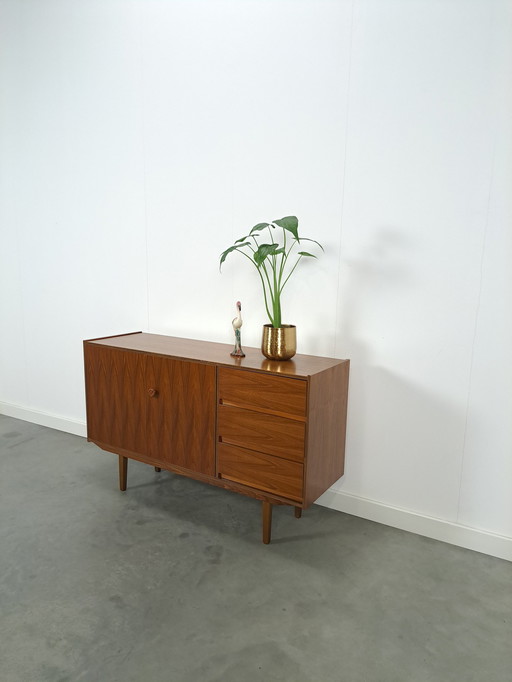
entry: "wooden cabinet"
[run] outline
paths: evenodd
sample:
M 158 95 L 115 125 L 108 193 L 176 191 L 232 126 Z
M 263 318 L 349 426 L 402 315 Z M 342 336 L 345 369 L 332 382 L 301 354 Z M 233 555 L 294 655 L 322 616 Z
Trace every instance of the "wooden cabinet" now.
M 120 488 L 126 490 L 127 459 L 131 458 L 260 499 L 263 504 L 263 541 L 269 543 L 272 504 L 294 505 L 297 517 L 343 474 L 348 384 L 349 361 L 297 355 L 290 362 L 267 361 L 257 349 L 246 349 L 246 358 L 231 358 L 228 345 L 139 333 L 85 341 L 84 348 L 88 439 L 104 449 L 119 454 Z

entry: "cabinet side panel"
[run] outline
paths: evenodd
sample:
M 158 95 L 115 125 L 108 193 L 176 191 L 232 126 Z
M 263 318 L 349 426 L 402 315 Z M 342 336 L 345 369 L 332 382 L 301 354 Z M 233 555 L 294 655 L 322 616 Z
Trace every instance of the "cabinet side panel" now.
M 154 389 L 155 395 L 149 398 L 148 409 L 148 428 L 150 456 L 155 460 L 161 461 L 163 466 L 170 464 L 211 476 L 215 476 L 215 366 L 148 355 L 147 389 Z
M 138 353 L 98 346 L 86 343 L 84 347 L 85 363 L 87 421 L 87 432 L 89 440 L 99 443 L 107 444 L 114 450 L 118 448 L 144 455 L 146 451 L 146 404 L 143 390 L 144 378 L 143 357 Z
M 309 506 L 337 480 L 344 474 L 344 467 L 347 405 L 348 395 L 349 361 L 343 361 L 338 365 L 317 375 L 310 377 L 306 466 L 305 483 L 305 506 Z

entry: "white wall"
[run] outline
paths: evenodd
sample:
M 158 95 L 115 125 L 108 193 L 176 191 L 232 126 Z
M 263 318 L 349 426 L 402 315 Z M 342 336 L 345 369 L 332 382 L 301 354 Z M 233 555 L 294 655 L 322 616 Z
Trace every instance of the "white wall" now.
M 320 500 L 328 506 L 512 559 L 511 298 L 511 221 L 512 141 L 511 52 L 512 4 L 504 0 L 279 0 L 73 0 L 2 0 L 0 7 L 0 86 L 5 100 L 0 108 L 0 411 L 81 434 L 85 430 L 81 339 L 139 329 L 231 343 L 232 304 L 240 297 L 244 311 L 243 344 L 258 346 L 264 314 L 257 278 L 243 259 L 230 258 L 219 276 L 218 253 L 257 222 L 296 213 L 304 234 L 322 241 L 327 253 L 318 263 L 307 263 L 286 298 L 285 319 L 298 325 L 300 352 L 352 358 L 346 475 Z

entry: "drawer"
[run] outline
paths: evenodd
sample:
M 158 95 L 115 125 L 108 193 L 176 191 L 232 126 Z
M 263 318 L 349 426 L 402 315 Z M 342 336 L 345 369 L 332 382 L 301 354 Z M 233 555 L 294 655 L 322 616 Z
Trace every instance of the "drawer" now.
M 303 465 L 298 463 L 261 453 L 251 451 L 237 447 L 219 443 L 217 447 L 217 466 L 219 475 L 223 478 L 287 498 L 302 502 L 303 492 Z
M 220 404 L 218 408 L 217 433 L 219 442 L 226 443 L 300 462 L 304 460 L 305 423 L 269 414 L 260 413 Z
M 261 373 L 227 368 L 218 368 L 218 399 L 221 404 L 228 404 L 260 411 L 278 413 L 288 416 L 305 419 L 306 413 L 306 396 L 307 382 L 303 380 L 277 376 L 269 376 Z

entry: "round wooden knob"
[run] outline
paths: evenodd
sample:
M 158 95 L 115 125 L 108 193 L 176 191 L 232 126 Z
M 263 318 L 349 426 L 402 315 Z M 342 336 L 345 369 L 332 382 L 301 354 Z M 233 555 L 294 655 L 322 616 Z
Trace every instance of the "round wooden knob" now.
M 157 390 L 153 388 L 149 388 L 148 391 L 148 393 L 150 397 L 154 397 L 157 396 Z

